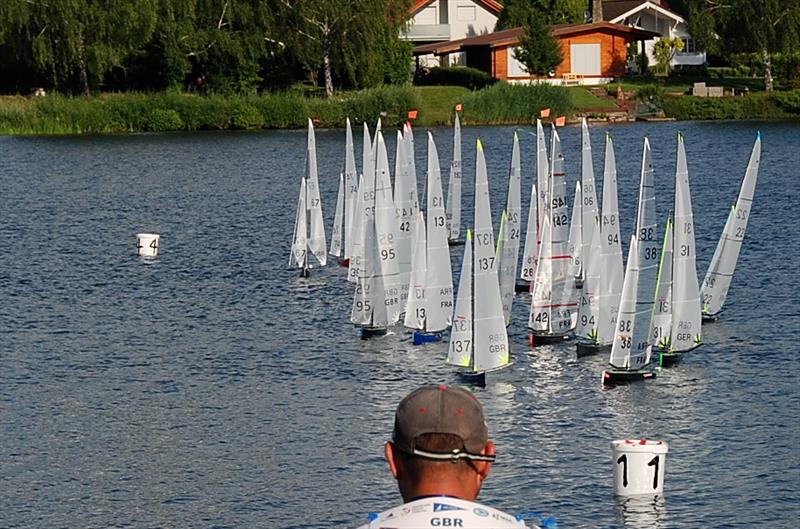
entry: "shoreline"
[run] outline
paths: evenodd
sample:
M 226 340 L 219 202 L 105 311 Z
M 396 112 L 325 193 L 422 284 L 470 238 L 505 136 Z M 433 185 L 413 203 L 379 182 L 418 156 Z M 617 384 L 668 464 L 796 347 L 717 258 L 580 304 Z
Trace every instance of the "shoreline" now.
M 380 117 L 385 126 L 400 126 L 407 120 L 409 111 L 416 110 L 419 118 L 411 120 L 418 127 L 451 126 L 456 104 L 462 104 L 461 121 L 464 126 L 534 125 L 541 109 L 553 109 L 546 122 L 565 115 L 567 124 L 580 122 L 581 117 L 596 123 L 624 123 L 634 121 L 800 121 L 800 90 L 714 98 L 685 95 L 666 95 L 657 107 L 649 106 L 646 113 L 639 110 L 641 103 L 630 97 L 620 104 L 611 96 L 603 96 L 603 87 L 576 87 L 566 88 L 537 85 L 514 86 L 499 83 L 478 92 L 459 87 L 425 87 L 395 86 L 336 94 L 330 99 L 310 98 L 294 93 L 269 94 L 242 96 L 201 95 L 172 92 L 147 94 L 133 93 L 70 97 L 52 93 L 43 97 L 0 96 L 0 134 L 8 136 L 105 135 L 176 132 L 286 130 L 305 129 L 309 118 L 319 128 L 344 128 L 347 118 L 353 123 L 376 121 Z

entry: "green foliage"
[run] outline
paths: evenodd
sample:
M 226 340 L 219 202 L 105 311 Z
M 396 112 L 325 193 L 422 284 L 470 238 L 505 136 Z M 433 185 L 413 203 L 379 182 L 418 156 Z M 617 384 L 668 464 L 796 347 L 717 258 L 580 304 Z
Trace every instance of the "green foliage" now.
M 413 44 L 409 41 L 397 39 L 387 39 L 384 48 L 383 58 L 384 82 L 388 84 L 410 84 L 413 76 Z
M 146 118 L 145 131 L 158 132 L 177 131 L 182 129 L 184 125 L 182 120 L 177 111 L 170 109 L 155 108 L 150 111 Z
M 793 89 L 800 88 L 800 51 L 783 53 L 776 53 L 773 57 L 774 74 L 779 85 L 786 88 Z
M 666 94 L 665 89 L 661 86 L 655 84 L 651 84 L 640 87 L 636 92 L 635 99 L 639 103 L 638 110 L 640 113 L 651 114 L 659 113 L 664 111 L 664 102 Z
M 485 89 L 471 93 L 464 98 L 463 119 L 465 123 L 498 124 L 523 123 L 533 123 L 543 108 L 551 108 L 551 116 L 566 115 L 573 113 L 574 107 L 570 92 L 562 87 L 552 86 L 548 84 L 512 85 L 503 82 L 498 83 Z
M 775 92 L 773 96 L 776 102 L 783 110 L 796 116 L 800 116 L 800 89 L 796 89 L 791 91 L 781 92 Z
M 536 17 L 545 24 L 580 23 L 584 22 L 584 12 L 588 6 L 586 0 L 507 0 L 503 2 L 504 7 L 499 16 L 494 30 L 507 29 L 526 25 L 532 17 Z
M 683 40 L 677 37 L 673 38 L 666 37 L 662 37 L 654 43 L 652 51 L 657 63 L 659 69 L 663 75 L 668 75 L 670 70 L 670 64 L 676 52 L 683 50 L 684 46 Z
M 790 100 L 787 107 L 783 107 L 778 99 L 767 93 L 758 93 L 745 96 L 729 97 L 704 97 L 682 96 L 664 98 L 664 110 L 666 114 L 680 120 L 712 120 L 735 119 L 767 119 L 794 118 L 800 117 L 800 113 L 796 112 Z
M 525 31 L 520 40 L 520 46 L 514 50 L 514 57 L 522 63 L 530 74 L 543 76 L 553 71 L 563 61 L 561 44 L 551 33 L 549 28 L 537 17 L 533 17 L 524 27 Z
M 474 90 L 481 89 L 494 84 L 497 80 L 487 73 L 478 69 L 458 66 L 446 68 L 440 67 L 434 67 L 416 79 L 415 83 L 420 86 L 432 86 L 436 85 L 457 86 L 462 86 Z

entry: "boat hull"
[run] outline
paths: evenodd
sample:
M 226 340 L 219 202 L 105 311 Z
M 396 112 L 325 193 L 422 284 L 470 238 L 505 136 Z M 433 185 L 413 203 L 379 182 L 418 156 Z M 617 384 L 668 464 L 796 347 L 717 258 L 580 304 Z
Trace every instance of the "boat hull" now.
M 420 345 L 426 343 L 436 342 L 441 341 L 442 337 L 441 332 L 431 332 L 413 331 L 413 345 Z
M 577 357 L 580 358 L 593 355 L 602 354 L 610 354 L 612 344 L 601 344 L 594 342 L 579 341 L 576 344 Z
M 460 379 L 465 383 L 481 387 L 486 387 L 486 372 L 459 371 L 457 374 Z
M 571 333 L 558 335 L 548 334 L 541 334 L 529 333 L 529 343 L 532 348 L 537 346 L 557 343 L 561 343 L 572 338 Z
M 659 354 L 659 365 L 662 367 L 669 367 L 678 364 L 682 359 L 685 354 L 697 348 L 703 344 L 698 344 L 689 349 L 681 351 L 657 350 L 655 348 L 653 352 Z
M 364 340 L 371 338 L 385 335 L 389 330 L 385 327 L 361 327 L 361 339 Z
M 656 373 L 652 371 L 645 371 L 639 370 L 635 371 L 625 370 L 604 370 L 602 373 L 602 381 L 603 385 L 610 386 L 651 379 L 656 378 Z
M 520 293 L 526 293 L 530 292 L 530 283 L 516 283 L 515 286 L 515 292 Z
M 713 314 L 707 314 L 703 313 L 701 316 L 702 322 L 714 322 L 718 320 L 721 313 L 721 311 Z
M 451 246 L 462 246 L 466 243 L 465 242 L 464 240 L 456 239 L 448 239 L 448 245 Z
M 299 277 L 303 278 L 307 278 L 310 277 L 311 273 L 309 268 L 303 268 L 305 269 L 301 269 L 300 272 Z
M 349 258 L 339 258 L 337 261 L 340 267 L 349 267 Z

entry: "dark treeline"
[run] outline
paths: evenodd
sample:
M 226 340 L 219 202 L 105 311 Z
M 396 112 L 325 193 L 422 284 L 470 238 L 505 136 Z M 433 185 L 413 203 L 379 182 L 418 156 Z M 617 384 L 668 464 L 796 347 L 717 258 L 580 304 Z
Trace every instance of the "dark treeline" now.
M 159 91 L 172 89 L 220 93 L 243 93 L 282 89 L 298 83 L 324 87 L 328 95 L 336 88 L 362 88 L 410 81 L 411 71 L 410 44 L 397 38 L 403 25 L 407 22 L 411 0 L 5 0 L 0 3 L 0 92 L 25 94 L 38 87 L 69 94 L 87 94 L 99 91 Z

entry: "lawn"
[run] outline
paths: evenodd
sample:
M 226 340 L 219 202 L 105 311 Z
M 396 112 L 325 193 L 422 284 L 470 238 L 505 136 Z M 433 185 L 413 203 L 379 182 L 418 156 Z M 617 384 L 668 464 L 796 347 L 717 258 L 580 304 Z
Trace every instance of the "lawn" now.
M 452 124 L 455 105 L 460 102 L 465 95 L 470 93 L 469 88 L 454 86 L 421 86 L 415 88 L 419 102 L 419 114 L 418 119 L 414 122 L 419 126 L 429 126 L 443 124 Z

